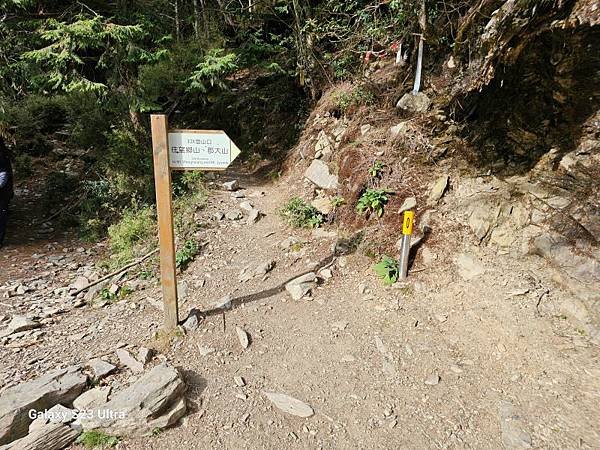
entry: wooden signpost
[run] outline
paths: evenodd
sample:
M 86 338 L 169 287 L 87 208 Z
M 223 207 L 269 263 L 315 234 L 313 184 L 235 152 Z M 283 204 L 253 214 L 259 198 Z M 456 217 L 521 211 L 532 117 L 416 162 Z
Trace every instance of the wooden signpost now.
M 217 130 L 169 130 L 167 117 L 163 115 L 151 115 L 151 122 L 155 184 L 159 234 L 161 284 L 163 296 L 165 319 L 165 330 L 171 330 L 177 327 L 179 321 L 178 310 L 175 252 L 175 242 L 173 222 L 173 211 L 171 170 L 192 170 L 217 171 L 226 169 L 240 153 L 239 149 L 223 131 Z

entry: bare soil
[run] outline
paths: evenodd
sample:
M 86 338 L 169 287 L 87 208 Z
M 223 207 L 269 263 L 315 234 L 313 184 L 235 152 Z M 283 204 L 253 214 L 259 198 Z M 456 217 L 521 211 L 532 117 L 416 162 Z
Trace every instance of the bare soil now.
M 332 279 L 323 280 L 310 297 L 293 302 L 281 287 L 287 280 L 331 261 L 335 235 L 287 228 L 275 212 L 288 198 L 307 188 L 288 177 L 273 184 L 240 173 L 224 174 L 220 181 L 238 177 L 248 200 L 267 214 L 256 225 L 214 219 L 214 213 L 238 207 L 227 191 L 213 190 L 202 220 L 211 224 L 203 233 L 208 245 L 180 278 L 188 283 L 188 296 L 181 303 L 181 318 L 196 307 L 206 314 L 198 329 L 166 344 L 154 338 L 162 323 L 162 312 L 155 307 L 161 296 L 156 282 L 118 302 L 72 309 L 45 326 L 43 338 L 29 346 L 0 349 L 0 364 L 5 381 L 26 380 L 57 367 L 84 362 L 93 356 L 110 355 L 118 345 L 155 347 L 185 375 L 190 412 L 179 426 L 147 438 L 123 438 L 119 449 L 242 448 L 526 448 L 526 440 L 514 445 L 515 436 L 528 436 L 532 448 L 600 448 L 600 413 L 597 407 L 600 389 L 599 351 L 577 327 L 555 312 L 555 305 L 567 294 L 553 281 L 544 260 L 533 255 L 518 259 L 473 244 L 459 220 L 451 215 L 452 193 L 446 194 L 445 230 L 434 229 L 439 238 L 426 243 L 429 253 L 426 263 L 419 249 L 408 282 L 385 288 L 372 272 L 373 261 L 359 252 L 333 258 Z M 3 279 L 35 275 L 34 253 L 54 254 L 64 252 L 61 244 L 19 242 L 3 250 L 0 266 Z M 264 391 L 285 393 L 312 405 L 316 414 L 305 420 L 279 411 L 263 396 Z M 454 259 L 459 252 L 472 254 L 483 263 L 486 272 L 469 282 L 459 276 Z M 266 277 L 240 283 L 241 271 L 271 260 L 277 265 Z M 27 311 L 26 297 L 12 297 L 0 303 L 0 315 Z M 59 288 L 75 276 L 68 266 L 46 277 Z M 213 310 L 215 302 L 228 293 L 233 295 L 233 308 L 225 313 Z M 236 325 L 246 330 L 252 339 L 249 348 L 242 349 L 236 335 Z M 111 383 L 117 387 L 136 378 L 124 367 Z M 94 255 L 73 253 L 74 243 L 68 246 L 75 265 L 88 263 Z M 292 235 L 305 243 L 285 249 L 279 244 Z M 237 375 L 246 381 L 242 388 L 233 381 Z M 508 403 L 512 412 L 508 417 L 502 412 Z

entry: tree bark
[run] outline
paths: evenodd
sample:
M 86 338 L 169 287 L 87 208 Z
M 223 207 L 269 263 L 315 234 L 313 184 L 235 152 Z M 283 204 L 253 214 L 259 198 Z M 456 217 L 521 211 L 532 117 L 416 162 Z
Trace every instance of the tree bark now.
M 179 42 L 180 40 L 180 27 L 179 8 L 179 4 L 178 0 L 174 0 L 174 11 L 175 21 L 176 41 Z

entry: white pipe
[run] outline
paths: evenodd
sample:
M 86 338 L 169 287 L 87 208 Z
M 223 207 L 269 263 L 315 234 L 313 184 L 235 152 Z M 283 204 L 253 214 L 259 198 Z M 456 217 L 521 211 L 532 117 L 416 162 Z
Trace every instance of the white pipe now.
M 423 53 L 423 36 L 420 36 L 418 51 L 418 58 L 415 78 L 413 90 L 413 95 L 415 95 L 419 92 L 420 88 L 421 80 L 422 65 Z

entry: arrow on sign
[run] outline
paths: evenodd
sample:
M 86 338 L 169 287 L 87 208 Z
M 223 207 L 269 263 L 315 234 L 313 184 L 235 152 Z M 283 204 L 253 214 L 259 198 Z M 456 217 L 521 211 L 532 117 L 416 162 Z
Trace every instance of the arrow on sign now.
M 223 170 L 227 168 L 240 153 L 240 150 L 224 131 L 220 130 L 169 130 L 168 136 L 169 152 L 169 165 L 171 169 L 175 169 L 188 170 L 192 169 L 199 170 Z

